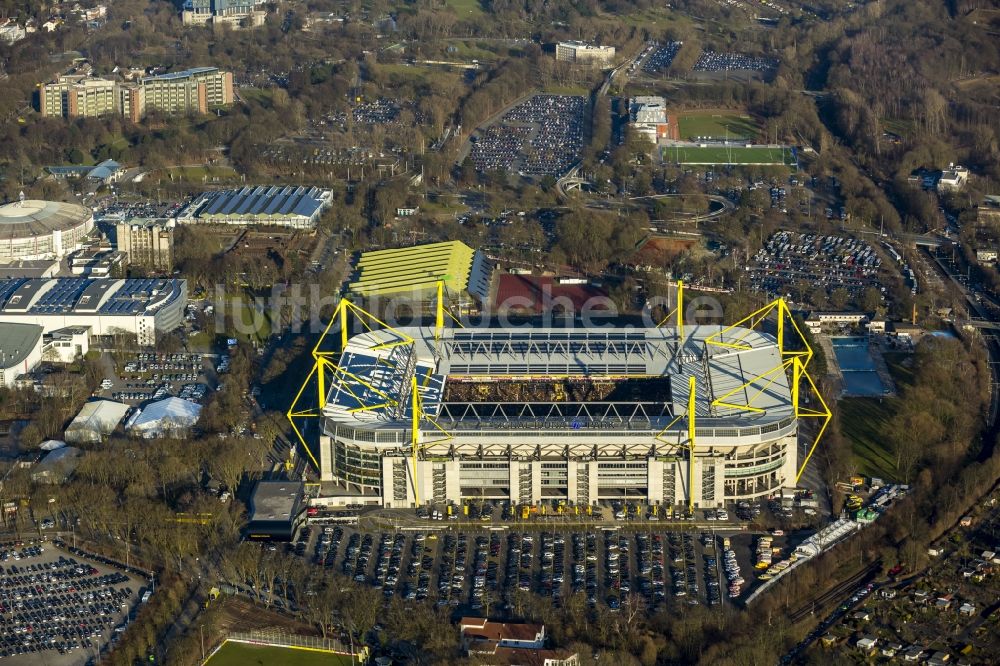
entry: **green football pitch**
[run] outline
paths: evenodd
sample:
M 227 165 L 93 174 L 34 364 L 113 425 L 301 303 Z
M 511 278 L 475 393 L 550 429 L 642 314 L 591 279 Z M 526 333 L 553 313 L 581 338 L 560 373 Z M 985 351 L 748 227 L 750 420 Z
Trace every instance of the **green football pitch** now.
M 774 147 L 756 146 L 748 148 L 744 146 L 717 146 L 713 145 L 708 147 L 688 146 L 672 146 L 664 147 L 662 153 L 664 161 L 678 164 L 735 165 L 795 165 L 796 161 L 793 149 L 786 147 Z
M 352 660 L 349 656 L 295 648 L 271 646 L 261 646 L 242 643 L 226 642 L 216 653 L 205 662 L 205 666 L 351 666 Z
M 677 120 L 678 124 L 679 137 L 683 140 L 695 140 L 695 137 L 710 138 L 721 140 L 728 138 L 741 138 L 750 140 L 757 136 L 760 128 L 750 117 L 736 114 L 701 114 L 693 113 L 679 115 Z

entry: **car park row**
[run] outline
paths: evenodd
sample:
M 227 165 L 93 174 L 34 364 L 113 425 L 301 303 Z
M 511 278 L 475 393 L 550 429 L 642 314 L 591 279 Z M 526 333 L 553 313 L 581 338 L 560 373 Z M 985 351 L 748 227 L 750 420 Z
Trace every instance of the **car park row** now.
M 138 595 L 131 586 L 131 578 L 121 571 L 102 572 L 80 551 L 71 549 L 72 556 L 61 554 L 46 544 L 23 547 L 0 548 L 0 632 L 0 658 L 31 654 L 41 663 L 45 662 L 47 653 L 65 654 L 80 651 L 97 655 L 105 644 L 122 631 Z
M 380 590 L 387 600 L 395 596 L 409 600 L 431 600 L 438 605 L 480 611 L 487 606 L 504 608 L 513 603 L 518 592 L 533 592 L 562 605 L 570 595 L 583 594 L 588 606 L 603 605 L 613 612 L 632 602 L 651 609 L 667 603 L 720 605 L 722 601 L 720 586 L 722 568 L 716 554 L 717 536 L 712 532 L 680 531 L 624 531 L 617 528 L 597 528 L 584 531 L 526 531 L 495 529 L 470 531 L 451 529 L 365 533 L 347 525 L 305 526 L 296 541 L 287 545 L 287 551 L 301 557 L 311 556 L 313 563 Z M 729 579 L 729 598 L 740 597 L 740 588 Z M 734 552 L 729 550 L 725 559 L 727 575 Z

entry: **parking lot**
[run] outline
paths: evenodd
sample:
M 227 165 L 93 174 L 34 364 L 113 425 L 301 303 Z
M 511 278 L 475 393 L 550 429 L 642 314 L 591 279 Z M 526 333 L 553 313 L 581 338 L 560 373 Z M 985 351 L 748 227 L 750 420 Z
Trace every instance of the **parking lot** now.
M 753 56 L 739 53 L 719 52 L 704 50 L 694 66 L 694 71 L 709 72 L 744 71 L 765 72 L 777 67 L 779 61 L 775 58 Z
M 781 231 L 774 234 L 751 259 L 746 269 L 754 289 L 775 296 L 784 296 L 790 293 L 794 285 L 805 284 L 811 289 L 817 286 L 825 287 L 828 294 L 836 289 L 844 289 L 855 299 L 866 287 L 873 287 L 884 293 L 881 282 L 882 262 L 880 255 L 866 242 L 850 238 Z
M 343 523 L 323 525 L 321 517 L 301 531 L 297 541 L 286 545 L 287 551 L 374 588 L 388 600 L 394 596 L 451 607 L 461 612 L 508 611 L 519 593 L 534 593 L 551 599 L 557 605 L 579 593 L 590 607 L 600 605 L 614 612 L 629 603 L 641 603 L 649 612 L 666 606 L 695 605 L 721 606 L 728 598 L 732 603 L 749 592 L 763 571 L 754 567 L 760 533 L 743 532 L 733 523 L 720 523 L 720 530 L 686 526 L 670 526 L 639 519 L 594 525 L 518 522 L 448 520 L 442 522 L 378 530 Z M 780 530 L 771 538 L 775 547 L 788 549 L 790 542 Z M 759 515 L 760 506 L 746 505 L 748 518 Z
M 108 376 L 100 383 L 98 396 L 130 404 L 137 404 L 143 401 L 175 396 L 197 403 L 202 403 L 214 383 L 210 378 L 224 373 L 228 368 L 228 362 L 224 356 L 220 359 L 215 355 L 195 353 L 143 353 L 135 354 L 115 369 L 114 376 Z
M 125 219 L 137 218 L 155 218 L 168 217 L 177 213 L 188 201 L 173 203 L 156 203 L 145 201 L 126 201 L 115 198 L 104 200 L 95 213 L 96 218 L 113 217 Z
M 561 176 L 579 160 L 585 134 L 584 124 L 586 101 L 584 97 L 571 95 L 536 95 L 509 110 L 498 122 L 477 131 L 473 137 L 470 158 L 479 172 L 503 171 L 515 171 L 524 176 Z
M 53 666 L 66 666 L 88 663 L 97 658 L 105 645 L 123 631 L 129 614 L 137 606 L 146 581 L 135 575 L 87 557 L 80 551 L 73 552 L 47 542 L 29 545 L 0 544 L 0 663 L 14 666 L 44 663 Z
M 382 98 L 356 105 L 351 110 L 329 114 L 326 119 L 346 130 L 349 115 L 352 122 L 358 124 L 381 125 L 397 124 L 401 111 L 405 106 L 412 107 L 412 105 L 404 101 L 400 100 Z M 415 122 L 422 122 L 419 118 Z
M 668 42 L 657 47 L 646 57 L 642 64 L 642 70 L 648 74 L 656 74 L 668 70 L 684 42 Z

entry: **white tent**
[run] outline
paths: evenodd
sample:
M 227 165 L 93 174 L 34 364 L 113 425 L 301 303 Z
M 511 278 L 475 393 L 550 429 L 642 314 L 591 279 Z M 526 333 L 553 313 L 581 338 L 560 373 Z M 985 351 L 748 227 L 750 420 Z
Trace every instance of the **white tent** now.
M 126 404 L 109 400 L 97 400 L 85 404 L 75 419 L 70 423 L 65 432 L 64 436 L 67 441 L 76 443 L 85 442 L 95 443 L 100 442 L 102 438 L 112 433 L 128 412 L 130 406 Z
M 53 440 L 49 439 L 42 443 L 39 448 L 44 451 L 52 451 L 67 446 L 66 442 L 58 440 Z
M 202 406 L 177 397 L 168 397 L 149 404 L 130 420 L 127 427 L 131 433 L 147 438 L 157 437 L 177 433 L 193 426 L 198 421 Z

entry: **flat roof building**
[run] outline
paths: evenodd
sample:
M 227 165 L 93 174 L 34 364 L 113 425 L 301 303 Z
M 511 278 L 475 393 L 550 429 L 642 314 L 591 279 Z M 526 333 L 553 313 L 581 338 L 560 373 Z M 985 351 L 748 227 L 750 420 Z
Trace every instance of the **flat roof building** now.
M 664 97 L 652 96 L 636 96 L 629 99 L 630 125 L 634 130 L 657 146 L 660 141 L 668 138 L 666 103 Z
M 556 60 L 562 62 L 597 65 L 603 67 L 611 65 L 616 53 L 615 46 L 599 46 L 579 41 L 566 41 L 557 43 L 556 48 Z
M 40 325 L 46 333 L 70 326 L 88 326 L 91 336 L 107 336 L 125 333 L 134 335 L 140 345 L 155 345 L 157 334 L 172 331 L 182 323 L 187 300 L 187 284 L 185 280 L 172 279 L 56 278 L 41 279 L 19 278 L 0 281 L 0 322 Z
M 266 13 L 262 8 L 266 0 L 186 0 L 181 13 L 182 24 L 188 26 L 192 25 L 199 26 L 211 25 L 213 26 L 226 25 L 232 28 L 249 28 L 263 26 L 265 19 Z
M 162 271 L 169 271 L 173 269 L 174 230 L 175 222 L 171 219 L 149 218 L 133 218 L 116 223 L 116 249 L 125 255 L 129 264 L 143 266 Z
M 310 229 L 315 227 L 322 213 L 331 203 L 332 194 L 331 190 L 300 186 L 248 186 L 238 190 L 223 190 L 207 192 L 198 197 L 178 215 L 177 222 L 183 224 L 210 223 L 245 226 L 264 225 L 285 226 L 298 229 Z
M 181 71 L 140 78 L 139 85 L 143 91 L 146 112 L 157 111 L 165 114 L 206 113 L 211 109 L 231 105 L 234 98 L 232 73 L 220 71 L 217 67 L 200 67 Z
M 199 67 L 181 71 L 142 77 L 135 82 L 81 75 L 60 76 L 53 82 L 41 85 L 39 92 L 39 109 L 42 115 L 52 117 L 93 117 L 115 114 L 138 123 L 150 110 L 165 114 L 206 113 L 212 109 L 230 105 L 234 100 L 233 76 L 231 72 L 222 71 L 215 67 Z
M 246 538 L 253 540 L 291 541 L 304 519 L 305 497 L 305 487 L 303 482 L 283 480 L 259 481 L 255 487 L 250 500 L 248 523 L 246 529 Z

